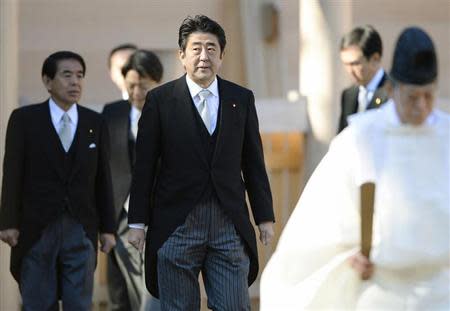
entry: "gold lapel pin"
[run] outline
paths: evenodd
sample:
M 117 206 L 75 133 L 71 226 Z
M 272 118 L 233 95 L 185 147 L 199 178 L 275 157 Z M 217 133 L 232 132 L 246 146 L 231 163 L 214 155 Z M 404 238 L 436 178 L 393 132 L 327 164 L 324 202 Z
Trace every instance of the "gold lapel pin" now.
M 375 100 L 375 103 L 378 105 L 382 104 L 381 103 L 381 99 L 377 97 Z

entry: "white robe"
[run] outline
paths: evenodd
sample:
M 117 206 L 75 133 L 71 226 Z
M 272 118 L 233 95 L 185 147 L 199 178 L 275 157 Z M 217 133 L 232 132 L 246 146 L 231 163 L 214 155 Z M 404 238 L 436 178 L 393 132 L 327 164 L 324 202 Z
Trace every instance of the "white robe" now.
M 381 108 L 354 116 L 346 129 L 333 140 L 329 150 L 308 182 L 298 203 L 282 234 L 276 250 L 262 274 L 261 283 L 261 311 L 322 310 L 450 310 L 450 116 L 435 109 L 422 127 L 403 126 L 398 119 L 392 99 Z M 348 263 L 348 258 L 360 250 L 360 239 L 359 186 L 368 181 L 374 181 L 376 185 L 373 237 L 371 260 L 375 265 L 374 276 L 368 281 L 362 281 Z

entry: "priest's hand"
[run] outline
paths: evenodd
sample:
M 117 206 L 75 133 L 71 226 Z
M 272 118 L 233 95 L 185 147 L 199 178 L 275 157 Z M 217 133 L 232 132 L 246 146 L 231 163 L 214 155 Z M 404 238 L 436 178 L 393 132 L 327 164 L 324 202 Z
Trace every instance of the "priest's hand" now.
M 105 253 L 109 253 L 115 246 L 116 244 L 116 240 L 114 235 L 109 233 L 102 233 L 104 234 L 100 234 L 100 242 L 101 246 L 100 250 Z
M 354 255 L 349 258 L 349 262 L 352 268 L 356 270 L 356 271 L 360 276 L 362 280 L 367 280 L 371 278 L 374 272 L 374 264 L 370 262 L 370 260 L 359 252 L 358 253 Z
M 141 252 L 142 252 L 144 247 L 145 241 L 145 231 L 144 229 L 136 228 L 130 228 L 128 234 L 128 242 L 134 247 Z
M 10 246 L 13 247 L 17 245 L 19 236 L 20 233 L 18 229 L 13 228 L 11 229 L 7 229 L 0 231 L 0 240 L 1 240 L 6 243 Z
M 258 226 L 260 234 L 260 241 L 264 244 L 262 245 L 267 245 L 270 243 L 274 236 L 273 223 L 272 221 L 267 221 L 269 222 L 264 222 L 259 224 Z

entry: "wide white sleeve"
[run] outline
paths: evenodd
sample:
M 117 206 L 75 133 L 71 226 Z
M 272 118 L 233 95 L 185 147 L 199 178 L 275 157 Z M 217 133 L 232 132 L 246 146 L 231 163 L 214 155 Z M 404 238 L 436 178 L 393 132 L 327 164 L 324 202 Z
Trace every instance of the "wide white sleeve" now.
M 316 290 L 328 276 L 328 271 L 339 269 L 350 255 L 354 253 L 359 241 L 359 187 L 355 186 L 354 170 L 356 153 L 352 151 L 354 147 L 352 134 L 345 130 L 333 141 L 328 152 L 317 167 L 307 184 L 281 236 L 275 252 L 271 258 L 262 275 L 261 284 L 261 310 L 299 310 L 310 304 Z M 350 274 L 351 281 L 357 281 L 356 275 Z

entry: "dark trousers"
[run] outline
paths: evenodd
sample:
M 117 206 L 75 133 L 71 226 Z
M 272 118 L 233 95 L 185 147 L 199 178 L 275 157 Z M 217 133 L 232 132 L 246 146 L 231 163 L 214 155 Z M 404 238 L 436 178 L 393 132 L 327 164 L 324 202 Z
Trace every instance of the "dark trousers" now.
M 248 289 L 249 258 L 245 250 L 244 244 L 241 238 L 237 233 L 233 224 L 221 209 L 217 200 L 214 196 L 208 200 L 194 208 L 187 218 L 184 224 L 176 229 L 158 251 L 158 282 L 161 306 L 161 310 L 166 311 L 194 311 L 200 309 L 200 292 L 198 278 L 201 270 L 208 299 L 208 307 L 216 311 L 250 310 L 250 303 Z
M 45 229 L 41 237 L 25 256 L 22 263 L 20 289 L 24 311 L 37 311 L 58 310 L 58 293 L 62 301 L 64 311 L 76 310 L 80 311 L 91 310 L 92 304 L 93 280 L 96 260 L 94 247 L 86 235 L 83 226 L 67 215 L 63 215 Z
M 160 309 L 158 300 L 150 295 L 145 287 L 144 280 L 144 267 L 142 254 L 131 245 L 128 241 L 128 232 L 129 230 L 126 210 L 122 210 L 119 220 L 117 235 L 117 242 L 116 246 L 108 256 L 108 288 L 111 304 L 111 311 L 137 311 L 141 310 L 150 311 L 159 311 Z

